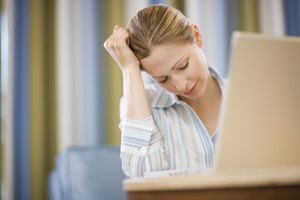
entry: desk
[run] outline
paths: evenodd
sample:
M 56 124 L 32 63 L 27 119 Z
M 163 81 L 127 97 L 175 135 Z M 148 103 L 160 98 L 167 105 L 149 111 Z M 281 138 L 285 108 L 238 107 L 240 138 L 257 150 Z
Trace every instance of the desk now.
M 175 200 L 203 200 L 207 199 L 211 200 L 220 199 L 227 199 L 234 200 L 241 199 L 245 200 L 272 199 L 286 199 L 284 200 L 300 199 L 300 172 L 286 172 L 284 173 L 252 174 L 244 175 L 238 174 L 234 175 L 218 174 L 196 175 L 191 175 L 168 177 L 142 178 L 128 179 L 124 180 L 123 185 L 124 190 L 127 192 L 128 200 L 158 200 L 162 199 L 166 200 L 170 199 Z

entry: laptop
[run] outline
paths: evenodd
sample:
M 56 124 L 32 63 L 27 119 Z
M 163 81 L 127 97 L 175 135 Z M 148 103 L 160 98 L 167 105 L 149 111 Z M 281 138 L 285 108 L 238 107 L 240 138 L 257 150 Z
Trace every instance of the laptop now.
M 216 147 L 216 155 L 213 169 L 207 173 L 201 169 L 169 170 L 171 171 L 154 172 L 144 175 L 150 177 L 173 176 L 179 175 L 200 174 L 204 173 L 216 175 L 221 174 L 255 174 L 260 173 L 294 171 L 300 172 L 300 38 L 292 37 L 278 37 L 252 33 L 234 32 L 232 36 L 231 45 L 231 52 L 229 74 L 229 80 L 230 84 L 225 104 L 224 122 L 222 128 Z
M 235 32 L 232 37 L 229 76 L 230 84 L 225 109 L 223 126 L 216 149 L 216 155 L 214 169 L 215 172 L 228 174 L 239 173 L 257 173 L 293 171 L 300 171 L 300 38 L 292 37 L 277 37 L 251 33 Z

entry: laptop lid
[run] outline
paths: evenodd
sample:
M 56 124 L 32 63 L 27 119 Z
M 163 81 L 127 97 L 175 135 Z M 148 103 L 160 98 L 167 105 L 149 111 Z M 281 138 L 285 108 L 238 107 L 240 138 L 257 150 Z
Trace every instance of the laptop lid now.
M 300 38 L 284 37 L 273 37 L 264 35 L 247 33 L 235 32 L 232 37 L 230 68 L 229 79 L 230 83 L 224 116 L 224 122 L 220 137 L 216 148 L 215 170 L 219 172 L 232 172 L 237 173 L 241 172 L 275 170 L 300 169 Z

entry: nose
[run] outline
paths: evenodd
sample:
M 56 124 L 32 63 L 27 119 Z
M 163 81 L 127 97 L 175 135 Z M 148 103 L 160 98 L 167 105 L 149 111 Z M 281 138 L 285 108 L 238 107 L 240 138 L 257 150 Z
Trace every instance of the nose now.
M 178 77 L 173 77 L 172 79 L 172 83 L 174 87 L 175 87 L 178 92 L 183 92 L 187 91 L 188 87 L 187 89 L 187 82 L 184 78 Z

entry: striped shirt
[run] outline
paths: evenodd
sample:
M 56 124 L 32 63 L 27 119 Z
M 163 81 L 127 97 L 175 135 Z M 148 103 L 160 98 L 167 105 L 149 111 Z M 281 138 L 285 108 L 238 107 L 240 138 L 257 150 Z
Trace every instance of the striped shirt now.
M 210 136 L 206 128 L 203 123 L 191 107 L 183 101 L 179 100 L 177 96 L 163 89 L 153 82 L 145 87 L 151 110 L 151 115 L 142 120 L 138 120 L 126 119 L 122 117 L 123 100 L 121 99 L 120 105 L 121 117 L 120 127 L 121 131 L 121 154 L 122 168 L 125 174 L 129 177 L 143 176 L 144 173 L 156 171 L 169 170 L 177 170 L 191 168 L 199 168 L 204 169 L 212 167 L 214 156 L 214 148 L 217 136 L 220 128 L 221 120 L 215 132 Z M 227 86 L 227 81 L 222 78 L 216 70 L 210 67 L 209 69 L 212 75 L 217 81 L 221 89 L 223 104 Z M 224 106 L 221 106 L 222 111 Z

